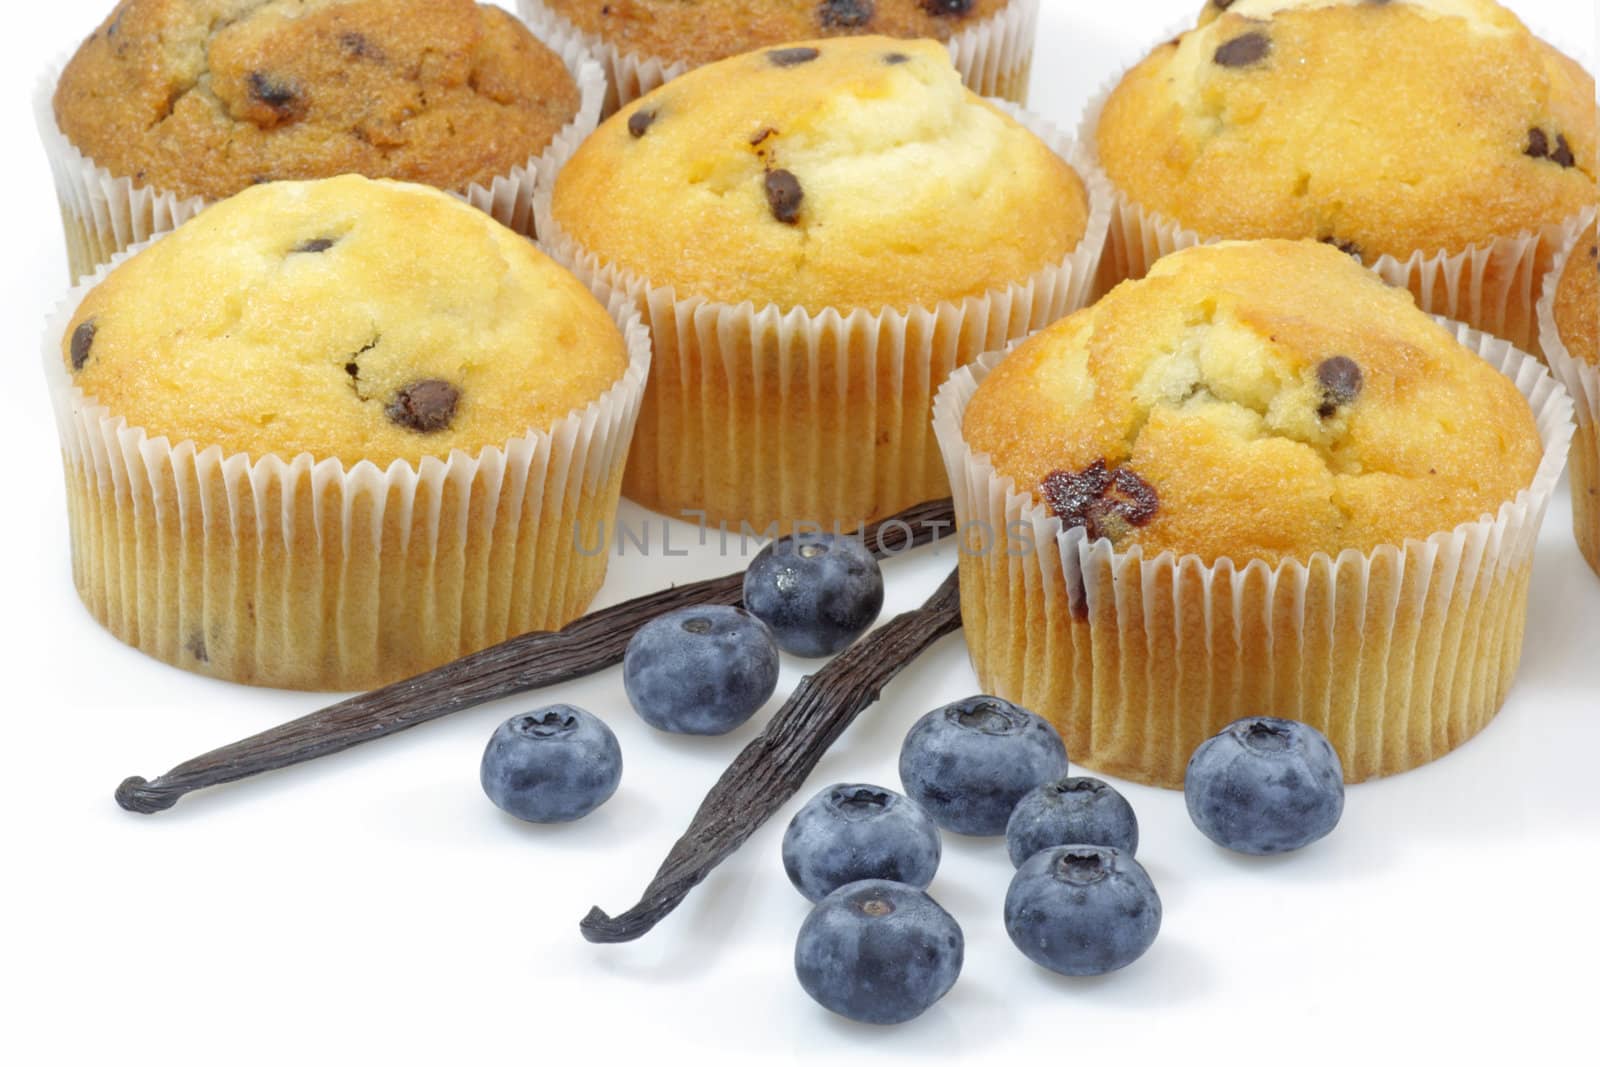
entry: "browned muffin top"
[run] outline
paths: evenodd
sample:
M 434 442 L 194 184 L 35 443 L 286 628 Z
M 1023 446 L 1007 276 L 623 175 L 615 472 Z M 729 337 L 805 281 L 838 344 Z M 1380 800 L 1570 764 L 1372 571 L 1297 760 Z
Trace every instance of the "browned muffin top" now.
M 583 30 L 627 52 L 682 62 L 697 66 L 771 44 L 837 35 L 873 34 L 904 38 L 932 38 L 944 41 L 1006 8 L 1010 0 L 760 0 L 605 0 L 544 0 L 546 6 Z
M 1125 75 L 1105 104 L 1093 140 L 1112 183 L 1135 203 L 1203 236 L 1230 238 L 1317 238 L 1371 263 L 1386 254 L 1404 261 L 1414 252 L 1456 251 L 1565 220 L 1594 201 L 1599 170 L 1594 79 L 1578 64 L 1531 33 L 1512 12 L 1492 0 L 1414 0 L 1378 4 L 1362 0 L 1211 0 L 1198 27 L 1159 47 Z
M 73 145 L 114 174 L 178 195 L 223 198 L 264 180 L 313 178 L 353 172 L 457 189 L 504 174 L 542 150 L 579 109 L 579 90 L 563 62 L 505 10 L 467 0 L 124 0 L 80 47 L 61 75 L 53 102 L 58 125 Z
M 1572 356 L 1593 365 L 1600 364 L 1600 232 L 1593 226 L 1581 235 L 1570 253 L 1558 283 L 1554 306 L 1554 315 L 1560 339 Z

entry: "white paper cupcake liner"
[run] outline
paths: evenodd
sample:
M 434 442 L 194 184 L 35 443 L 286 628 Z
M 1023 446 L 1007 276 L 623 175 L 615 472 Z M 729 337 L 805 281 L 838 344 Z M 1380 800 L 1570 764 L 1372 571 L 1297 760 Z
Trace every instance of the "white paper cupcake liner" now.
M 200 196 L 183 197 L 137 184 L 131 177 L 118 177 L 89 158 L 68 140 L 56 123 L 52 101 L 59 78 L 70 56 L 64 54 L 37 80 L 33 100 L 36 124 L 52 171 L 66 236 L 69 270 L 73 285 L 127 247 L 173 229 L 212 202 Z M 560 56 L 580 89 L 578 111 L 544 150 L 485 185 L 476 181 L 463 190 L 447 190 L 517 232 L 532 236 L 531 198 L 540 173 L 553 153 L 580 142 L 597 127 L 607 90 L 604 72 L 577 40 L 545 38 L 545 43 Z
M 1026 104 L 1039 11 L 1039 0 L 1013 0 L 1004 10 L 951 37 L 948 47 L 965 84 L 979 95 L 1004 98 L 1019 104 Z M 597 35 L 585 32 L 539 0 L 517 0 L 522 19 L 543 38 L 577 40 L 605 66 L 610 87 L 604 114 L 608 115 L 690 69 L 689 63 L 627 53 Z
M 74 582 L 88 610 L 119 639 L 167 663 L 228 680 L 299 689 L 364 689 L 403 678 L 528 631 L 558 628 L 582 613 L 603 579 L 607 553 L 593 551 L 614 519 L 626 455 L 649 370 L 650 338 L 637 313 L 619 301 L 609 308 L 626 337 L 630 360 L 624 375 L 598 399 L 553 425 L 478 451 L 379 466 L 362 460 L 347 469 L 335 458 L 233 455 L 201 442 L 153 437 L 83 394 L 62 365 L 61 339 L 85 293 L 143 244 L 120 254 L 67 296 L 49 318 L 43 342 L 45 373 L 54 405 L 67 483 Z
M 1228 723 L 1251 714 L 1296 718 L 1322 730 L 1337 747 L 1349 781 L 1396 773 L 1441 756 L 1477 733 L 1502 705 L 1520 657 L 1528 584 L 1538 530 L 1565 462 L 1572 430 L 1572 400 L 1539 362 L 1506 342 L 1459 324 L 1448 324 L 1460 341 L 1513 380 L 1534 411 L 1545 453 L 1531 485 L 1492 514 L 1420 540 L 1269 565 L 1262 561 L 1206 563 L 1197 557 L 1113 550 L 1108 540 L 1089 541 L 1081 528 L 1069 529 L 968 446 L 962 435 L 963 414 L 979 384 L 1004 353 L 994 353 L 955 373 L 940 391 L 933 420 L 951 480 L 961 548 L 963 630 L 983 689 L 1031 708 L 1057 724 L 1076 763 L 1130 780 L 1178 788 L 1193 749 Z
M 535 212 L 542 244 L 605 301 L 621 296 L 643 311 L 655 344 L 654 368 L 623 490 L 629 498 L 659 511 L 788 532 L 797 522 L 849 529 L 922 500 L 946 495 L 945 476 L 928 423 L 935 390 L 956 367 L 1050 323 L 1087 303 L 1109 217 L 1105 180 L 1068 139 L 1047 122 L 1002 101 L 998 103 L 1072 164 L 1085 184 L 1090 210 L 1085 236 L 1070 254 L 1019 282 L 985 295 L 906 310 L 789 309 L 725 303 L 677 292 L 602 261 L 567 235 L 550 213 L 553 184 L 564 156 L 535 194 Z
M 1386 254 L 1367 266 L 1393 286 L 1409 289 L 1424 311 L 1472 325 L 1532 352 L 1537 348 L 1538 328 L 1535 308 L 1541 281 L 1566 234 L 1564 222 L 1554 222 L 1534 230 L 1498 237 L 1487 244 L 1470 246 L 1461 251 L 1414 252 L 1404 260 Z M 1131 200 L 1108 176 L 1113 198 L 1112 217 L 1095 293 L 1096 299 L 1123 280 L 1142 278 L 1157 259 L 1180 249 L 1227 239 L 1227 235 L 1204 235 Z M 1099 159 L 1095 134 L 1106 102 L 1127 71 L 1110 78 L 1087 104 L 1077 131 L 1077 140 L 1098 166 Z M 1176 31 L 1186 33 L 1192 23 Z
M 1569 223 L 1567 239 L 1544 280 L 1537 311 L 1541 349 L 1553 373 L 1572 396 L 1576 407 L 1577 428 L 1572 450 L 1570 484 L 1575 539 L 1592 569 L 1600 576 L 1600 367 L 1572 355 L 1562 340 L 1554 319 L 1554 304 L 1560 276 L 1573 249 L 1579 245 L 1595 224 L 1595 209 L 1590 209 Z

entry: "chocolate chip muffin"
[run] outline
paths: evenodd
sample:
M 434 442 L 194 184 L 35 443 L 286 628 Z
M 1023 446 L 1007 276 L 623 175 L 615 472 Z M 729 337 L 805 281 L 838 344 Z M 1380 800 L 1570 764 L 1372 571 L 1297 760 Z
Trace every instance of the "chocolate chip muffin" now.
M 1517 384 L 1431 317 L 1338 250 L 1313 242 L 1268 241 L 1201 246 L 1160 259 L 1150 273 L 1027 340 L 985 374 L 962 372 L 941 397 L 936 421 L 956 491 L 958 520 L 976 531 L 961 562 L 965 626 L 984 688 L 1054 718 L 1077 759 L 1098 770 L 1176 788 L 1189 755 L 1203 739 L 1243 715 L 1268 713 L 1306 720 L 1329 734 L 1353 780 L 1401 770 L 1439 755 L 1475 732 L 1500 705 L 1517 662 L 1538 507 L 1529 488 L 1547 498 L 1564 461 L 1564 406 L 1537 422 Z M 1526 375 L 1531 358 L 1492 341 L 1495 360 Z
M 648 310 L 656 336 L 657 364 L 625 490 L 631 498 L 669 513 L 690 509 L 727 522 L 855 524 L 945 491 L 926 422 L 933 389 L 948 372 L 989 346 L 1043 325 L 1081 303 L 1101 238 L 1084 179 L 1054 146 L 965 88 L 938 43 L 860 37 L 795 43 L 700 67 L 618 112 L 575 153 L 535 205 L 551 251 L 603 292 L 624 291 Z
M 531 23 L 578 34 L 613 68 L 613 107 L 628 102 L 689 69 L 755 49 L 819 37 L 875 34 L 907 39 L 930 38 L 951 45 L 967 83 L 978 93 L 1025 102 L 1039 0 L 764 0 L 760 4 L 728 0 L 520 0 Z
M 264 181 L 325 177 L 348 172 L 420 182 L 451 191 L 487 186 L 530 164 L 580 113 L 581 94 L 574 70 L 507 11 L 469 0 L 123 0 L 68 61 L 53 92 L 53 121 L 73 148 L 110 174 L 177 198 L 221 199 Z
M 1568 249 L 1546 277 L 1540 311 L 1542 351 L 1555 374 L 1573 397 L 1577 408 L 1577 429 L 1572 452 L 1571 488 L 1574 532 L 1582 554 L 1596 573 L 1600 575 L 1600 320 L 1600 236 L 1592 220 L 1576 228 Z
M 529 629 L 558 627 L 581 612 L 602 579 L 604 556 L 580 557 L 574 538 L 594 531 L 615 511 L 623 452 L 647 357 L 645 335 L 635 327 L 634 358 L 612 318 L 582 285 L 520 236 L 431 187 L 346 176 L 310 183 L 272 183 L 221 202 L 119 265 L 76 301 L 59 335 L 54 370 L 66 452 L 77 584 L 91 612 L 127 642 L 177 665 L 240 681 L 304 688 L 359 688 L 403 677 Z
M 1137 225 L 1125 232 L 1160 234 L 1162 241 L 1135 239 L 1114 226 L 1113 275 L 1138 277 L 1149 264 L 1143 247 L 1167 248 L 1212 238 L 1307 238 L 1325 241 L 1410 286 L 1428 310 L 1459 318 L 1533 348 L 1535 285 L 1554 253 L 1551 240 L 1561 224 L 1595 199 L 1597 119 L 1594 80 L 1579 65 L 1533 35 L 1509 11 L 1490 0 L 1236 0 L 1206 5 L 1197 28 L 1161 45 L 1125 75 L 1089 122 L 1097 155 Z

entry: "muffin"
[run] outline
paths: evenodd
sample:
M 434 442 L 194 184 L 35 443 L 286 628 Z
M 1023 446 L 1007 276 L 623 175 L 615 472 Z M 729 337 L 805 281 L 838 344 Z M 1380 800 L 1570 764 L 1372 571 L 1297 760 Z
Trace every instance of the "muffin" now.
M 541 32 L 578 38 L 606 65 L 611 86 L 607 113 L 693 68 L 752 50 L 822 36 L 877 34 L 900 38 L 931 38 L 947 44 L 965 82 L 976 92 L 1025 104 L 1038 17 L 1038 0 L 763 0 L 762 4 L 724 0 L 518 0 L 523 16 Z
M 983 688 L 1052 718 L 1077 760 L 1099 771 L 1176 789 L 1195 746 L 1240 716 L 1266 714 L 1304 720 L 1329 735 L 1351 781 L 1401 771 L 1441 755 L 1477 732 L 1502 704 L 1518 662 L 1536 531 L 1566 455 L 1571 404 L 1531 357 L 1466 327 L 1447 329 L 1349 257 L 1323 244 L 1275 241 L 1207 245 L 1163 257 L 1148 274 L 1020 344 L 1002 363 L 991 357 L 957 374 L 941 393 L 935 419 L 967 541 L 960 566 L 965 633 Z
M 619 292 L 645 311 L 655 342 L 655 369 L 625 483 L 627 496 L 657 510 L 781 530 L 805 523 L 848 528 L 948 491 L 928 426 L 933 390 L 955 367 L 1082 304 L 1104 234 L 1103 199 L 1067 159 L 1068 145 L 1040 122 L 1043 137 L 966 89 L 938 43 L 857 36 L 784 45 L 701 67 L 638 100 L 604 123 L 536 194 L 535 211 L 543 242 L 604 298 Z
M 119 638 L 161 660 L 201 673 L 248 683 L 310 689 L 363 689 L 413 674 L 528 630 L 557 628 L 582 613 L 603 578 L 606 554 L 592 550 L 615 511 L 626 448 L 648 364 L 648 338 L 635 320 L 625 334 L 587 290 L 522 237 L 429 186 L 344 177 L 256 186 L 214 206 L 76 291 L 53 322 L 45 343 L 66 468 L 75 583 L 89 611 Z
M 504 9 L 461 0 L 123 0 L 62 68 L 39 121 L 56 173 L 76 277 L 122 248 L 188 216 L 204 205 L 265 181 L 322 178 L 350 172 L 424 183 L 460 193 L 513 228 L 527 232 L 532 168 L 560 135 L 580 138 L 593 128 L 603 96 L 603 74 L 571 43 L 560 56 Z
M 1572 396 L 1577 410 L 1577 429 L 1573 449 L 1570 482 L 1575 537 L 1587 562 L 1600 575 L 1600 321 L 1600 236 L 1591 210 L 1573 230 L 1573 236 L 1545 280 L 1539 311 L 1541 348 L 1553 371 Z
M 1530 33 L 1510 12 L 1489 0 L 1416 0 L 1379 4 L 1355 0 L 1239 0 L 1207 4 L 1196 28 L 1160 46 L 1123 76 L 1102 104 L 1092 104 L 1083 131 L 1116 191 L 1118 204 L 1102 287 L 1144 273 L 1156 255 L 1211 238 L 1319 239 L 1376 268 L 1393 283 L 1411 288 L 1424 309 L 1465 321 L 1531 350 L 1535 346 L 1537 285 L 1557 249 L 1562 223 L 1595 200 L 1597 122 L 1594 80 L 1580 66 Z

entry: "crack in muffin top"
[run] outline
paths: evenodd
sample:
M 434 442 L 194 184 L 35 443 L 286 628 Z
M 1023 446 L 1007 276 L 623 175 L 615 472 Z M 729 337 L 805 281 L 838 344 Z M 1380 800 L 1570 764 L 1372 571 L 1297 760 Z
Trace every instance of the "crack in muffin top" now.
M 747 54 L 693 70 L 622 109 L 582 146 L 556 179 L 551 212 L 569 237 L 604 261 L 687 295 L 789 308 L 903 308 L 984 294 L 1059 262 L 1079 244 L 1087 227 L 1088 195 L 1078 174 L 1035 135 L 963 87 L 945 49 L 934 42 L 864 37 L 802 42 Z
M 1235 238 L 1322 239 L 1364 260 L 1459 250 L 1569 218 L 1595 198 L 1597 127 L 1594 79 L 1577 64 L 1534 36 L 1507 10 L 1491 0 L 1243 0 L 1213 3 L 1203 10 L 1197 28 L 1158 48 L 1126 74 L 1107 100 L 1094 135 L 1098 154 L 1113 183 L 1135 202 L 1205 236 Z
M 586 288 L 527 241 L 475 209 L 431 187 L 348 176 L 306 183 L 280 182 L 253 188 L 211 207 L 118 266 L 84 297 L 61 341 L 63 362 L 87 398 L 154 437 L 220 447 L 227 454 L 334 457 L 348 466 L 365 459 L 379 466 L 501 445 L 532 430 L 545 430 L 594 401 L 623 375 L 629 359 L 619 328 Z
M 326 177 L 349 172 L 421 182 L 450 190 L 490 181 L 540 153 L 579 110 L 579 90 L 563 62 L 506 10 L 465 0 L 123 0 L 71 57 L 52 100 L 58 127 L 81 152 L 113 174 L 166 192 L 219 199 L 262 181 Z
M 1101 300 L 1026 341 L 982 382 L 963 416 L 965 441 L 1065 522 L 1111 538 L 1117 546 L 1197 555 L 1209 565 L 1219 559 L 1276 561 L 1419 539 L 1494 512 L 1531 483 L 1543 451 L 1530 408 L 1515 386 L 1417 308 L 1408 292 L 1390 287 L 1337 250 L 1315 242 L 1261 241 L 1202 246 L 1167 256 L 1141 281 L 1125 282 Z

